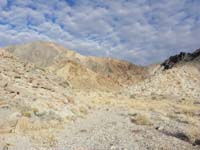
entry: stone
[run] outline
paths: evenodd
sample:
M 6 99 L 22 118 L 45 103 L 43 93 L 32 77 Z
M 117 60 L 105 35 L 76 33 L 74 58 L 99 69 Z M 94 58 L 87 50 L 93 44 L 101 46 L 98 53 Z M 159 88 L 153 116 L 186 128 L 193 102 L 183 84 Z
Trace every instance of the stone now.
M 170 57 L 161 64 L 161 66 L 163 66 L 165 70 L 170 69 L 175 65 L 178 63 L 182 62 L 186 61 L 185 62 L 193 60 L 198 57 L 200 56 L 200 49 L 198 49 L 192 53 L 188 53 L 182 52 L 180 54 L 176 55 Z

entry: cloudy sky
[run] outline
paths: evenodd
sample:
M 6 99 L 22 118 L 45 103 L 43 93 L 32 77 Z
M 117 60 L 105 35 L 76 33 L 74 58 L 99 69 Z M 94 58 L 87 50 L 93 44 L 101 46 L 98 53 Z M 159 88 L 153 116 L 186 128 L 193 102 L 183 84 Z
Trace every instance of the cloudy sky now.
M 137 64 L 145 65 L 161 61 L 170 55 L 175 54 L 181 51 L 192 51 L 200 47 L 200 0 L 0 0 L 0 48 L 9 45 L 29 42 L 38 40 L 53 41 L 61 44 L 68 48 L 75 50 L 83 54 L 90 55 L 114 57 L 127 60 Z

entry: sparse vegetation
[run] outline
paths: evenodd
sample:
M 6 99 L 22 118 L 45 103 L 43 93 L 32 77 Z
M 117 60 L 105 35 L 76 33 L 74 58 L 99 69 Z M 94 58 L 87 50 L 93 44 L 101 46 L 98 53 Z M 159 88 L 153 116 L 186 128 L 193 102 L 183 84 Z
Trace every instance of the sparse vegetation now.
M 79 110 L 82 114 L 87 115 L 88 111 L 84 106 L 80 106 L 79 109 Z
M 131 99 L 135 99 L 135 95 L 133 94 L 131 94 L 130 97 Z
M 35 116 L 36 115 L 38 115 L 36 114 L 40 111 L 36 108 L 32 108 L 32 110 Z
M 22 115 L 26 117 L 30 117 L 29 118 L 31 117 L 31 112 L 27 111 L 28 112 L 22 112 Z
M 130 117 L 130 120 L 133 124 L 134 123 L 138 125 L 152 125 L 152 121 L 151 121 L 149 116 L 145 114 L 138 114 L 135 116 Z
M 197 127 L 191 126 L 193 127 L 190 127 L 187 131 L 190 137 L 195 140 L 196 139 L 200 139 L 200 131 L 198 127 Z

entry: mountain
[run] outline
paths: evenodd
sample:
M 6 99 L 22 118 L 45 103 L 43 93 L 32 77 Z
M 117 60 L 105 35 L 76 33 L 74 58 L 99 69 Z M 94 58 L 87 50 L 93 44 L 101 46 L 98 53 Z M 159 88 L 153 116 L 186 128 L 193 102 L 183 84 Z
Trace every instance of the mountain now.
M 46 68 L 65 79 L 69 80 L 74 87 L 77 88 L 95 89 L 95 88 L 100 89 L 118 89 L 125 85 L 130 85 L 142 80 L 148 75 L 147 68 L 135 65 L 128 62 L 116 59 L 95 57 L 91 56 L 84 56 L 74 51 L 65 48 L 57 44 L 50 42 L 46 42 L 40 41 L 26 44 L 10 46 L 6 47 L 5 49 L 13 53 L 22 59 L 33 63 L 40 67 Z
M 17 56 L 23 59 L 24 60 L 31 62 L 41 67 L 46 67 L 50 65 L 54 62 L 55 57 L 62 53 L 62 52 L 66 51 L 66 49 L 58 45 L 55 45 L 54 43 L 39 41 L 38 42 L 28 43 L 29 44 L 15 45 L 9 46 L 5 48 L 4 49 L 10 52 L 15 54 Z

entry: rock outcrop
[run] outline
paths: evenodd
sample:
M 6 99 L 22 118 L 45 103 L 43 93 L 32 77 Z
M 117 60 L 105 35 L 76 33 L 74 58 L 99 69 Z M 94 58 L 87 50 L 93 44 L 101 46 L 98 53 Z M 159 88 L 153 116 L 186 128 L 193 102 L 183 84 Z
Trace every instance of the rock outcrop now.
M 194 60 L 199 57 L 200 57 L 200 49 L 198 49 L 192 53 L 188 53 L 182 52 L 180 54 L 176 55 L 170 57 L 161 64 L 161 66 L 163 66 L 165 70 L 168 69 L 170 69 L 177 64 L 183 62 L 188 62 Z

